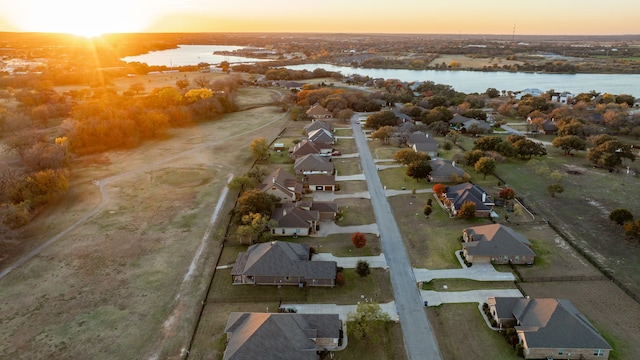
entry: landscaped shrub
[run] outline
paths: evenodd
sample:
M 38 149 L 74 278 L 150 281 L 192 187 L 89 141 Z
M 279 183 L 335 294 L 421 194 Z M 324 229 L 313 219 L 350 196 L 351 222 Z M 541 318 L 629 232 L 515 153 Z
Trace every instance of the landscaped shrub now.
M 344 286 L 346 283 L 346 278 L 344 273 L 343 272 L 339 272 L 337 273 L 336 274 L 336 285 L 340 286 Z

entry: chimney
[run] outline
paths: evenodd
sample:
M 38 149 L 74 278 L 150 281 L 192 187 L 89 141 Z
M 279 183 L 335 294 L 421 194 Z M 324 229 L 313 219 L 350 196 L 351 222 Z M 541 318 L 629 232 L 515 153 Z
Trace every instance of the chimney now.
M 482 195 L 482 202 L 485 203 L 486 201 L 486 193 L 483 192 Z
M 276 182 L 276 180 L 274 176 L 272 179 L 272 183 L 275 184 Z

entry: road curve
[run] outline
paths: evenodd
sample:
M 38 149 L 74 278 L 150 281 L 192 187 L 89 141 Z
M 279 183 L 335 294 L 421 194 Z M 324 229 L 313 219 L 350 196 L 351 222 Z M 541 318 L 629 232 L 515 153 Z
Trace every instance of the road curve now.
M 367 144 L 367 140 L 362 131 L 361 125 L 356 122 L 362 114 L 355 114 L 351 120 L 355 140 L 358 147 L 368 189 L 371 195 L 371 200 L 379 230 L 382 246 L 390 271 L 390 275 L 398 314 L 401 325 L 408 358 L 412 360 L 424 359 L 433 360 L 438 360 L 442 358 L 436 340 L 424 311 L 422 297 L 417 286 L 413 270 L 408 258 L 401 234 L 388 202 L 372 156 Z

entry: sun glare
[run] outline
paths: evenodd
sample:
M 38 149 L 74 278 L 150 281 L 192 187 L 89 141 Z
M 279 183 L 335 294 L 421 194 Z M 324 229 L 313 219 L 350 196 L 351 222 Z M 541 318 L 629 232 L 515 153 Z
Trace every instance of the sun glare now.
M 15 1 L 8 9 L 11 21 L 22 31 L 35 32 L 66 33 L 91 38 L 107 33 L 134 32 L 143 31 L 149 24 L 154 14 L 152 9 L 143 9 L 141 4 L 127 0 L 113 0 L 105 2 L 98 2 L 82 0 L 67 0 L 51 1 L 35 0 L 36 4 L 30 7 L 31 11 L 25 11 L 24 4 L 21 5 L 19 1 Z

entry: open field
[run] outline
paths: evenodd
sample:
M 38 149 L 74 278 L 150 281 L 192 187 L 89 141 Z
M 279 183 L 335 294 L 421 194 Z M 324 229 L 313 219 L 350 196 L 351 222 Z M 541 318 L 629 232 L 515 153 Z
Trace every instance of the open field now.
M 580 282 L 523 283 L 521 284 L 527 295 L 534 297 L 556 297 L 570 300 L 578 310 L 588 318 L 611 345 L 615 348 L 611 353 L 610 359 L 615 360 L 631 359 L 636 358 L 640 350 L 640 309 L 636 303 L 610 281 L 578 281 Z
M 353 198 L 346 198 L 335 200 L 343 214 L 343 218 L 337 221 L 336 224 L 340 226 L 347 226 L 371 224 L 375 222 L 375 216 L 369 199 Z
M 425 311 L 435 334 L 444 360 L 511 360 L 518 359 L 513 350 L 501 334 L 488 328 L 480 311 L 477 304 L 446 304 L 436 307 L 428 307 Z
M 317 249 L 318 252 L 327 253 L 331 253 L 335 256 L 340 257 L 377 256 L 382 252 L 381 243 L 379 238 L 372 234 L 365 234 L 367 241 L 366 246 L 358 249 L 353 244 L 351 238 L 353 234 L 334 234 L 324 237 L 299 237 L 296 239 L 290 239 L 290 241 L 298 243 L 307 244 Z
M 461 249 L 459 238 L 462 234 L 463 228 L 476 225 L 484 224 L 486 222 L 469 222 L 458 219 L 449 218 L 448 213 L 438 206 L 434 198 L 432 207 L 434 212 L 426 219 L 423 214 L 423 208 L 428 198 L 432 198 L 432 194 L 419 194 L 415 195 L 401 195 L 388 198 L 390 204 L 394 210 L 394 215 L 402 234 L 409 258 L 413 266 L 431 269 L 453 269 L 461 267 L 454 252 Z
M 491 67 L 495 66 L 501 68 L 505 65 L 519 65 L 523 63 L 522 61 L 509 60 L 499 57 L 478 57 L 474 58 L 459 54 L 441 54 L 429 64 L 432 66 L 443 64 L 449 65 L 455 62 L 462 68 L 466 68 L 481 69 L 485 67 Z
M 336 176 L 342 176 L 362 174 L 363 172 L 360 162 L 360 158 L 349 158 L 333 157 L 332 161 L 336 170 Z
M 370 336 L 363 339 L 352 337 L 348 337 L 348 345 L 345 350 L 334 353 L 333 359 L 340 360 L 360 360 L 366 358 L 380 360 L 403 360 L 407 359 L 402 333 L 401 326 L 399 323 L 390 323 L 388 331 L 378 334 L 374 337 Z
M 247 144 L 256 133 L 267 138 L 274 138 L 283 124 L 283 113 L 271 107 L 238 112 L 208 123 L 172 131 L 170 139 L 145 143 L 137 149 L 111 152 L 79 159 L 73 169 L 73 176 L 68 195 L 44 209 L 22 232 L 23 241 L 2 264 L 3 269 L 24 254 L 68 227 L 97 206 L 99 212 L 0 280 L 0 316 L 2 320 L 0 358 L 84 358 L 101 359 L 153 357 L 177 358 L 190 339 L 211 270 L 217 256 L 216 242 L 224 236 L 224 226 L 214 227 L 211 234 L 214 243 L 202 239 L 229 174 L 243 174 L 253 162 L 247 148 L 236 144 Z M 228 201 L 220 210 L 219 224 L 227 224 L 226 214 L 234 202 Z M 105 184 L 105 198 L 101 201 L 100 187 L 91 184 L 96 179 Z M 281 125 L 261 127 L 269 123 Z
M 637 270 L 637 263 L 640 258 L 640 247 L 628 243 L 624 238 L 622 228 L 612 223 L 608 218 L 610 212 L 617 208 L 626 208 L 634 214 L 640 214 L 640 192 L 631 190 L 640 187 L 640 179 L 624 174 L 609 173 L 605 170 L 592 168 L 584 158 L 584 152 L 579 152 L 573 157 L 565 157 L 559 150 L 551 148 L 548 155 L 544 160 L 551 171 L 555 170 L 567 174 L 568 170 L 578 171 L 579 175 L 568 174 L 562 183 L 566 191 L 554 198 L 550 197 L 546 190 L 549 181 L 534 173 L 532 167 L 524 161 L 512 160 L 498 166 L 497 173 L 516 190 L 516 194 L 522 197 L 536 215 L 547 219 L 599 263 L 603 267 L 610 270 L 619 280 L 632 290 L 640 295 L 640 274 Z

